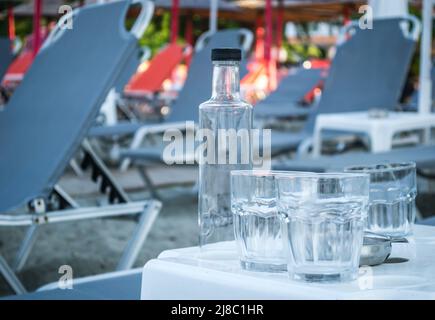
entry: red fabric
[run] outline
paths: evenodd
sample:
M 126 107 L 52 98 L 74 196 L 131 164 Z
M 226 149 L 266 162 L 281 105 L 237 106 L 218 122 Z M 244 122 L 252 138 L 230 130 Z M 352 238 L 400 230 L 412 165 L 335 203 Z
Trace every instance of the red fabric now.
M 249 64 L 248 68 L 249 72 L 242 78 L 241 83 L 241 84 L 246 85 L 253 85 L 261 75 L 266 73 L 266 65 L 264 61 L 259 61 L 261 62 L 256 62 Z
M 309 61 L 311 64 L 311 68 L 314 69 L 327 69 L 330 67 L 331 61 L 327 59 L 310 59 Z
M 22 52 L 11 64 L 8 69 L 6 73 L 5 80 L 8 81 L 20 81 L 32 63 L 33 61 L 33 52 L 29 50 Z
M 171 77 L 171 75 L 176 66 L 183 60 L 183 48 L 179 45 L 174 43 L 169 45 L 159 52 L 151 61 L 148 67 L 145 71 L 135 74 L 125 88 L 126 93 L 155 92 L 160 90 L 164 81 L 165 80 Z

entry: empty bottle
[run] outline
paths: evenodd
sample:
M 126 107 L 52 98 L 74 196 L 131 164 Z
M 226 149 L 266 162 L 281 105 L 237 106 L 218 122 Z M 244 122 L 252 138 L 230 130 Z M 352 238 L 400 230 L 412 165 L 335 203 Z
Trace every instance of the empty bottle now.
M 210 248 L 209 244 L 221 241 L 234 240 L 233 217 L 231 211 L 230 170 L 252 169 L 251 132 L 253 121 L 253 113 L 251 105 L 241 100 L 240 96 L 239 65 L 241 58 L 241 50 L 233 48 L 218 48 L 212 50 L 213 73 L 212 98 L 199 106 L 199 132 L 202 136 L 201 144 L 205 147 L 199 150 L 199 207 L 200 243 L 201 249 Z

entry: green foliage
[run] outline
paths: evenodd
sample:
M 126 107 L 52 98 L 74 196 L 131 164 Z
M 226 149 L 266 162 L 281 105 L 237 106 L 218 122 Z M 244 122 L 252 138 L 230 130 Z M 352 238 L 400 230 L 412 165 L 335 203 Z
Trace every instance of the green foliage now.
M 296 64 L 307 59 L 312 58 L 321 58 L 323 55 L 322 51 L 316 46 L 311 44 L 305 45 L 307 44 L 291 44 L 283 42 L 282 46 L 287 53 L 287 62 L 291 64 Z
M 165 13 L 161 16 L 154 16 L 149 26 L 146 30 L 143 36 L 139 42 L 141 46 L 146 46 L 150 48 L 153 54 L 154 54 L 164 45 L 169 42 L 170 32 L 170 13 Z

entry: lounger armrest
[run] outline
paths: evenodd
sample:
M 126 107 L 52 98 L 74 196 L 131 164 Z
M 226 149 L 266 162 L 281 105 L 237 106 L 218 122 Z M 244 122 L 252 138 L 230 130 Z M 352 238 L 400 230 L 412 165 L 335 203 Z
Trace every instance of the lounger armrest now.
M 140 39 L 150 22 L 154 12 L 154 3 L 148 0 L 132 0 L 132 4 L 141 4 L 141 10 L 133 26 L 130 31 L 137 39 Z M 50 33 L 46 40 L 41 47 L 41 51 L 43 50 L 56 40 L 62 34 L 65 29 L 64 27 L 67 21 L 72 18 L 82 9 L 77 8 L 69 12 L 68 12 L 61 17 L 55 27 Z
M 186 127 L 186 122 L 174 122 L 172 123 L 168 123 L 158 124 L 150 126 L 149 125 L 139 128 L 136 132 L 133 138 L 129 148 L 130 150 L 134 150 L 139 148 L 147 136 L 151 134 L 155 134 L 162 133 L 167 130 L 174 129 L 184 130 Z M 131 159 L 125 158 L 122 162 L 120 168 L 121 171 L 126 171 L 131 163 Z
M 148 0 L 133 0 L 131 4 L 135 4 L 137 3 L 141 4 L 141 10 L 138 17 L 137 17 L 136 21 L 131 29 L 131 33 L 138 39 L 140 39 L 150 22 L 153 15 L 154 9 L 154 3 Z
M 400 19 L 403 19 L 403 22 L 410 22 L 410 24 L 407 31 L 405 28 L 408 27 L 405 25 L 403 29 L 404 35 L 405 37 L 414 41 L 417 41 L 420 35 L 421 31 L 421 22 L 413 15 L 405 15 Z M 340 45 L 346 42 L 348 34 L 354 29 L 359 28 L 359 21 L 354 20 L 342 28 L 338 37 L 337 45 Z M 386 19 L 391 19 L 389 18 L 383 18 Z M 382 19 L 381 17 L 377 19 Z

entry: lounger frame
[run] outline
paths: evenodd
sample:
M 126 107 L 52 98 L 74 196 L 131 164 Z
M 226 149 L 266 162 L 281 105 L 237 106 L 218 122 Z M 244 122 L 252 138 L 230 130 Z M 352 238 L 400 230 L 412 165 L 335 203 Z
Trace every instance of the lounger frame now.
M 51 198 L 57 202 L 59 209 L 49 210 L 52 204 L 43 199 L 39 198 L 30 201 L 28 205 L 28 212 L 19 214 L 0 214 L 0 226 L 14 227 L 21 226 L 28 226 L 27 231 L 11 268 L 0 255 L 0 272 L 14 291 L 18 294 L 26 293 L 26 289 L 14 273 L 22 270 L 36 240 L 40 227 L 47 224 L 78 221 L 91 219 L 108 218 L 127 216 L 137 216 L 137 224 L 118 263 L 116 270 L 126 270 L 131 268 L 161 208 L 161 203 L 157 200 L 136 201 L 132 202 L 124 191 L 118 184 L 108 169 L 92 149 L 89 142 L 85 141 L 82 146 L 83 153 L 82 162 L 82 169 L 92 168 L 92 180 L 99 184 L 101 192 L 106 195 L 110 204 L 96 207 L 82 207 L 58 185 L 53 188 Z

